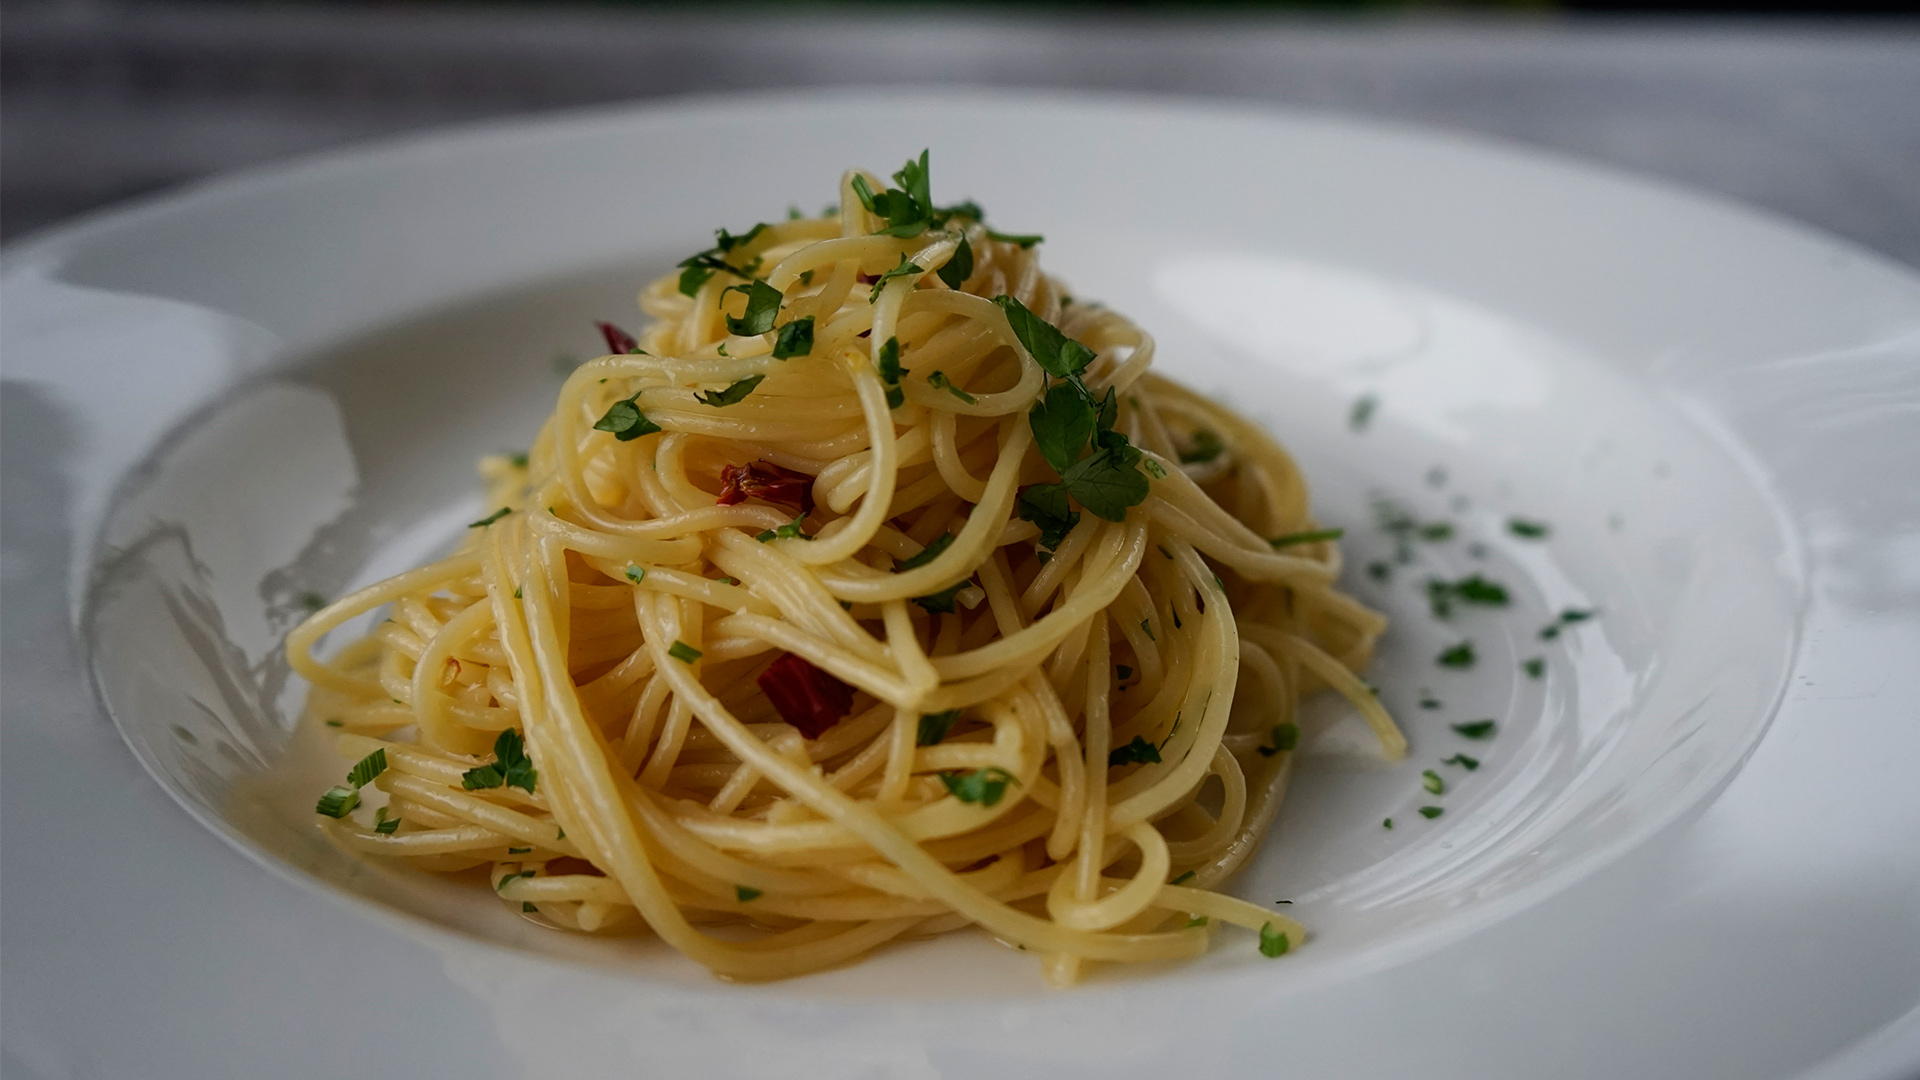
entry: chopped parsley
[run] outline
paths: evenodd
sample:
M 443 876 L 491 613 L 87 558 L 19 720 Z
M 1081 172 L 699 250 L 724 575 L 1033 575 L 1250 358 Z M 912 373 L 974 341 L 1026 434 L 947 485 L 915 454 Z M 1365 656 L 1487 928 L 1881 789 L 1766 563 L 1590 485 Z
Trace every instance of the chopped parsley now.
M 1455 603 L 1479 606 L 1504 607 L 1509 603 L 1509 594 L 1505 586 L 1476 574 L 1452 582 L 1429 578 L 1426 584 L 1427 597 L 1434 616 L 1441 619 L 1450 618 Z
M 1095 353 L 1079 342 L 1067 337 L 1056 327 L 1030 311 L 1016 298 L 1004 294 L 993 299 L 1002 308 L 1017 339 L 1038 364 L 1049 374 L 1059 378 L 1065 378 L 1080 373 L 1095 357 Z
M 1531 657 L 1522 663 L 1522 668 L 1529 677 L 1536 680 L 1543 677 L 1546 665 L 1543 657 Z
M 529 455 L 526 453 L 514 453 L 509 456 L 509 461 L 512 466 L 519 469 L 527 469 L 529 462 Z
M 1393 820 L 1391 817 L 1384 819 L 1382 825 L 1383 829 L 1391 830 L 1393 827 Z
M 769 542 L 775 539 L 789 539 L 812 540 L 813 538 L 802 531 L 802 524 L 805 518 L 797 518 L 792 521 L 774 529 L 764 530 L 757 535 L 756 539 L 763 543 Z
M 1284 547 L 1301 544 L 1317 543 L 1341 539 L 1344 534 L 1344 529 L 1340 528 L 1325 529 L 1292 533 L 1273 538 L 1269 542 L 1271 547 L 1277 550 Z
M 1168 884 L 1177 885 L 1182 885 L 1187 882 L 1193 880 L 1196 876 L 1196 871 L 1189 869 L 1172 879 Z
M 1284 723 L 1271 728 L 1271 745 L 1263 745 L 1256 748 L 1262 756 L 1272 756 L 1279 753 L 1292 751 L 1297 748 L 1301 731 L 1296 723 Z
M 530 794 L 536 793 L 537 772 L 530 757 L 525 753 L 523 740 L 519 730 L 510 728 L 501 732 L 494 744 L 495 761 L 466 771 L 462 774 L 462 787 L 467 790 L 507 787 L 518 787 Z
M 1422 781 L 1424 789 L 1431 794 L 1439 795 L 1445 791 L 1445 785 L 1443 779 L 1434 771 L 1430 769 L 1422 772 Z
M 716 230 L 716 244 L 681 261 L 678 265 L 683 269 L 678 281 L 679 292 L 689 297 L 696 296 L 702 287 L 715 273 L 724 272 L 743 279 L 750 279 L 751 272 L 727 262 L 726 256 L 735 249 L 752 241 L 767 227 L 763 224 L 757 224 L 745 234 L 736 236 L 723 229 Z
M 896 568 L 903 571 L 914 569 L 930 563 L 951 546 L 955 538 L 950 532 L 943 532 L 940 536 L 929 543 L 918 553 L 898 563 Z
M 1157 642 L 1157 638 L 1150 624 L 1150 619 L 1143 619 L 1140 624 L 1141 630 L 1152 640 Z
M 1476 759 L 1463 754 L 1456 753 L 1453 757 L 1441 761 L 1442 765 L 1454 765 L 1470 771 L 1478 770 L 1480 762 Z
M 735 891 L 737 901 L 743 903 L 752 901 L 763 894 L 762 890 L 736 884 Z
M 955 599 L 958 593 L 970 584 L 970 579 L 964 579 L 952 586 L 937 593 L 913 598 L 913 602 L 930 613 L 943 614 L 950 614 L 955 612 Z
M 619 441 L 630 441 L 644 435 L 660 431 L 661 427 L 646 417 L 637 406 L 637 399 L 641 395 L 637 393 L 631 398 L 615 402 L 593 426 L 594 430 L 609 432 Z
M 1140 451 L 1127 444 L 1124 436 L 1116 436 L 1120 440 L 1117 447 L 1104 448 L 1082 459 L 1061 475 L 1068 492 L 1089 512 L 1108 521 L 1124 521 L 1128 509 L 1143 501 L 1149 492 L 1149 480 L 1136 466 L 1142 456 Z
M 638 565 L 630 564 L 625 570 L 625 575 L 632 583 L 639 584 L 644 581 L 647 572 L 646 568 Z
M 881 347 L 877 361 L 877 370 L 886 386 L 886 399 L 890 408 L 899 408 L 904 402 L 904 392 L 899 384 L 902 378 L 911 372 L 900 365 L 900 347 L 898 336 L 889 338 Z
M 810 354 L 814 341 L 815 316 L 808 316 L 791 321 L 780 327 L 771 352 L 775 359 L 783 359 Z
M 1421 708 L 1431 710 L 1443 707 L 1443 703 L 1438 699 L 1433 697 L 1430 692 L 1422 689 L 1419 704 Z
M 1418 532 L 1421 539 L 1430 542 L 1444 542 L 1452 539 L 1455 533 L 1455 529 L 1452 523 L 1447 521 L 1437 521 L 1421 525 Z
M 986 767 L 965 773 L 943 772 L 938 774 L 943 784 L 953 796 L 963 802 L 979 804 L 986 807 L 992 807 L 1000 801 L 1008 784 L 1018 784 L 1017 779 L 1000 767 Z
M 323 595 L 317 592 L 308 591 L 301 594 L 298 599 L 299 605 L 310 611 L 317 611 L 326 606 L 327 600 Z
M 1490 737 L 1495 731 L 1497 726 L 1495 721 L 1491 719 L 1487 719 L 1465 723 L 1451 725 L 1452 731 L 1465 738 L 1478 740 Z
M 521 909 L 523 913 L 538 913 L 538 908 L 534 903 L 530 902 L 523 902 Z
M 1178 459 L 1181 464 L 1199 464 L 1210 463 L 1219 457 L 1226 449 L 1225 444 L 1217 433 L 1207 428 L 1200 428 L 1193 432 L 1187 446 L 1178 452 Z
M 723 295 L 737 291 L 746 295 L 746 308 L 742 318 L 727 316 L 725 322 L 730 333 L 739 336 L 757 336 L 771 331 L 783 300 L 783 294 L 761 279 L 754 279 L 747 284 L 732 286 L 723 291 Z
M 388 808 L 382 807 L 377 813 L 375 828 L 376 833 L 383 835 L 391 835 L 395 834 L 402 821 L 398 816 L 388 816 Z
M 343 819 L 359 804 L 360 796 L 357 788 L 345 786 L 334 786 L 326 791 L 318 800 L 315 810 L 318 814 L 336 819 Z
M 1377 560 L 1369 563 L 1366 569 L 1369 576 L 1375 580 L 1383 582 L 1387 580 L 1391 573 L 1391 567 L 1387 562 Z
M 932 746 L 942 742 L 962 714 L 962 710 L 954 709 L 941 712 L 922 714 L 918 723 L 916 746 Z
M 1040 531 L 1039 543 L 1042 548 L 1051 549 L 1057 548 L 1080 520 L 1080 514 L 1070 508 L 1067 491 L 1063 484 L 1036 484 L 1022 489 L 1017 500 L 1016 512 L 1018 517 L 1037 526 Z
M 1029 422 L 1035 438 L 1035 445 L 1047 462 L 1064 475 L 1079 458 L 1096 428 L 1098 415 L 1083 387 L 1074 382 L 1061 382 L 1051 387 L 1030 411 Z
M 1471 641 L 1464 641 L 1441 652 L 1435 659 L 1438 664 L 1445 667 L 1465 669 L 1473 666 L 1476 660 L 1475 650 Z
M 1146 740 L 1142 736 L 1136 735 L 1129 744 L 1111 750 L 1108 759 L 1109 768 L 1131 764 L 1160 763 L 1162 759 L 1158 747 Z
M 904 278 L 916 278 L 925 272 L 925 268 L 914 262 L 903 252 L 898 265 L 882 273 L 873 283 L 868 303 L 875 303 L 889 281 Z
M 1421 815 L 1430 820 L 1440 817 L 1444 812 L 1443 808 L 1438 806 L 1422 806 L 1417 810 Z
M 507 848 L 507 854 L 527 854 L 533 851 L 533 847 L 513 847 L 511 846 Z
M 703 656 L 703 652 L 682 641 L 676 639 L 669 648 L 668 652 L 671 657 L 684 663 L 692 664 Z
M 1591 609 L 1577 609 L 1569 608 L 1563 610 L 1554 623 L 1550 623 L 1539 632 L 1540 639 L 1550 641 L 1557 638 L 1564 627 L 1586 621 L 1597 613 Z
M 1131 678 L 1133 674 L 1133 669 L 1126 664 L 1116 665 L 1116 676 L 1121 680 L 1125 680 Z
M 1278 930 L 1269 922 L 1261 927 L 1259 949 L 1265 957 L 1276 958 L 1287 953 L 1290 948 L 1290 942 L 1285 933 Z
M 935 370 L 927 377 L 928 385 L 936 389 L 943 389 L 965 403 L 970 404 L 976 404 L 977 400 L 975 396 L 953 384 L 943 371 Z
M 487 527 L 508 515 L 512 512 L 511 508 L 504 507 L 489 515 L 468 525 L 469 528 L 480 528 Z
M 1513 535 L 1525 539 L 1544 539 L 1549 535 L 1550 527 L 1547 523 L 1513 517 L 1508 520 L 1507 524 L 1509 532 Z
M 940 279 L 952 289 L 960 289 L 966 280 L 971 276 L 974 266 L 974 255 L 969 240 L 963 234 L 954 252 L 937 272 Z
M 538 871 L 531 869 L 515 872 L 511 872 L 501 877 L 495 884 L 496 891 L 503 891 L 507 884 L 521 878 L 533 878 Z
M 989 238 L 996 241 L 1016 244 L 1024 250 L 1044 241 L 1044 236 L 1037 234 L 1018 234 L 1002 233 L 988 228 L 986 231 Z
M 365 786 L 387 769 L 388 765 L 385 748 L 379 748 L 357 762 L 347 776 L 347 782 L 357 789 Z
M 344 723 L 337 719 L 329 719 L 324 721 L 325 725 L 329 727 L 338 728 L 344 727 Z
M 1142 461 L 1142 466 L 1148 474 L 1157 479 L 1164 479 L 1167 474 L 1163 466 L 1156 460 L 1152 458 L 1147 458 Z
M 702 403 L 715 408 L 733 405 L 745 399 L 765 378 L 765 374 L 756 374 L 734 382 L 722 390 L 696 393 L 695 397 Z
M 1350 429 L 1356 432 L 1364 431 L 1370 423 L 1378 404 L 1377 396 L 1367 394 L 1356 400 L 1351 408 L 1348 419 Z

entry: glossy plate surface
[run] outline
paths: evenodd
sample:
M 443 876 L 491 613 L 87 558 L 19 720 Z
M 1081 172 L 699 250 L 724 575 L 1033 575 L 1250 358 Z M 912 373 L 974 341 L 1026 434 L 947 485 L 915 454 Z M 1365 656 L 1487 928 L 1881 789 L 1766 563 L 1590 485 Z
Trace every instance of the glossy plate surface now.
M 1524 972 L 1546 940 L 1565 952 L 1541 967 L 1579 1040 L 1689 971 L 1749 1036 L 1717 1051 L 1683 1026 L 1621 1053 L 1663 1075 L 1789 1075 L 1910 1009 L 1920 994 L 1920 802 L 1884 763 L 1919 747 L 1920 683 L 1900 658 L 1920 654 L 1920 496 L 1894 478 L 1920 474 L 1920 287 L 1911 275 L 1846 247 L 1721 204 L 1479 143 L 1309 117 L 1096 99 L 818 97 L 797 103 L 721 102 L 462 132 L 226 183 L 55 234 L 9 256 L 7 376 L 37 381 L 74 416 L 77 548 L 71 570 L 96 685 L 128 745 L 188 812 L 269 867 L 362 903 L 364 934 L 417 937 L 457 987 L 493 1005 L 491 1030 L 534 1070 L 596 1075 L 641 1055 L 743 1075 L 775 1052 L 804 1074 L 955 1075 L 986 1065 L 1139 1076 L 1180 1062 L 1246 1068 L 1280 1054 L 1367 1070 L 1423 1059 L 1499 1076 L 1559 1056 L 1551 1031 L 1449 1043 L 1433 1026 L 1544 1006 Z M 1162 369 L 1265 422 L 1303 460 L 1322 520 L 1348 528 L 1348 586 L 1396 619 L 1371 678 L 1410 734 L 1406 764 L 1375 767 L 1337 707 L 1325 715 L 1270 842 L 1233 890 L 1307 921 L 1312 947 L 1274 963 L 1229 933 L 1200 964 L 1106 976 L 1067 994 L 1042 991 L 1030 960 L 966 934 L 892 950 L 860 966 L 771 987 L 727 987 L 649 942 L 608 945 L 541 931 L 466 888 L 344 856 L 312 828 L 311 799 L 346 767 L 293 720 L 301 695 L 276 655 L 306 591 L 332 595 L 432 556 L 478 513 L 474 457 L 526 443 L 557 389 L 556 354 L 593 352 L 592 318 L 632 319 L 632 291 L 725 226 L 827 201 L 847 163 L 887 168 L 929 144 L 937 198 L 976 197 L 999 226 L 1045 232 L 1048 270 L 1157 335 Z M 1748 911 L 1761 938 L 1844 916 L 1863 953 L 1793 1038 L 1759 1022 L 1781 1003 L 1753 983 L 1753 941 L 1716 935 Z M 1754 888 L 1771 872 L 1839 891 L 1848 904 L 1687 909 L 1684 900 Z M 1423 585 L 1479 572 L 1510 587 L 1509 607 L 1434 618 Z M 1379 521 L 1388 502 L 1453 536 L 1412 540 L 1406 562 Z M 1472 670 L 1439 668 L 1436 654 L 1463 639 L 1477 646 Z M 1463 741 L 1448 725 L 1489 716 L 1500 724 L 1492 741 Z M 1538 632 L 1569 607 L 1601 613 L 1548 641 Z M 1617 910 L 1626 898 L 1677 919 L 1663 948 L 1660 922 Z M 1424 977 L 1458 1002 L 1405 1002 Z M 1551 524 L 1543 540 L 1514 534 L 1514 517 Z M 1463 750 L 1482 762 L 1472 773 L 1439 762 Z M 1441 797 L 1420 789 L 1426 768 L 1446 775 Z M 1871 865 L 1884 877 L 1869 889 L 1844 884 Z

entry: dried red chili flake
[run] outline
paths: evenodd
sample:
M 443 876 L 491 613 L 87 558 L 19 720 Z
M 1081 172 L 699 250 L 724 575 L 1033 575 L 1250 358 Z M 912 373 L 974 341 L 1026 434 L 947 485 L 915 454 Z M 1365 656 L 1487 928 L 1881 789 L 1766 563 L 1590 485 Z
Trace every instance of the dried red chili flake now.
M 757 684 L 785 721 L 797 729 L 808 739 L 815 739 L 849 713 L 852 706 L 853 688 L 801 657 L 791 653 L 784 653 L 758 675 Z
M 803 516 L 810 515 L 814 507 L 812 476 L 763 461 L 756 461 L 744 466 L 730 464 L 723 467 L 721 475 L 722 485 L 717 501 L 719 505 L 734 505 L 749 497 L 757 498 L 798 508 Z
M 603 336 L 610 352 L 614 354 L 626 354 L 637 353 L 639 349 L 637 340 L 623 329 L 609 322 L 600 321 L 596 324 Z

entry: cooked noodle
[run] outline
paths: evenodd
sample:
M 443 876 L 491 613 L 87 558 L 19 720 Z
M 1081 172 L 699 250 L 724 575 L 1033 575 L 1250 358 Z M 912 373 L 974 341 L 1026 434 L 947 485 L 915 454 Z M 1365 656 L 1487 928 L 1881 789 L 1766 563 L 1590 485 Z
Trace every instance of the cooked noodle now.
M 1088 962 L 1193 957 L 1223 922 L 1259 931 L 1269 956 L 1305 939 L 1298 923 L 1214 890 L 1255 850 L 1286 788 L 1300 698 L 1329 685 L 1365 714 L 1390 758 L 1406 746 L 1359 673 L 1386 621 L 1335 588 L 1340 552 L 1330 539 L 1269 543 L 1315 530 L 1304 481 L 1290 457 L 1254 424 L 1149 372 L 1153 340 L 1116 312 L 1072 299 L 1040 270 L 1035 248 L 991 236 L 972 207 L 903 238 L 862 204 L 869 174 L 848 173 L 837 214 L 775 223 L 716 248 L 705 268 L 656 280 L 639 298 L 653 321 L 632 352 L 603 356 L 575 370 L 527 458 L 483 461 L 495 515 L 446 559 L 366 588 L 319 611 L 289 637 L 291 665 L 317 687 L 308 710 L 335 726 L 349 761 L 383 752 L 364 787 L 378 815 L 335 801 L 326 824 L 346 846 L 449 872 L 484 866 L 501 901 L 533 918 L 576 931 L 648 930 L 725 978 L 770 980 L 847 962 L 890 940 L 972 926 L 1039 957 L 1050 982 L 1074 982 Z M 1046 538 L 1022 490 L 1061 481 L 1035 444 L 1034 407 L 1061 380 L 1045 372 L 1016 332 L 1004 294 L 1095 354 L 1078 379 L 1096 402 L 1116 390 L 1110 428 L 1137 449 L 1151 492 L 1110 521 L 1076 500 L 1077 524 Z M 326 662 L 313 651 L 330 629 L 386 604 L 391 618 Z M 774 331 L 733 334 L 752 325 L 751 274 L 781 294 Z M 811 349 L 779 360 L 780 327 L 812 317 Z

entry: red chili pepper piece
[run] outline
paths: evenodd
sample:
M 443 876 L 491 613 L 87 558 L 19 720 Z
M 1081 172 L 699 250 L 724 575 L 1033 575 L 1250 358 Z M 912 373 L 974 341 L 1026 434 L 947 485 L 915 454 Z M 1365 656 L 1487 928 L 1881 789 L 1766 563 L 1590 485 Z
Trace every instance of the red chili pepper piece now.
M 814 508 L 812 476 L 763 461 L 756 461 L 745 466 L 725 465 L 721 472 L 722 487 L 717 499 L 718 505 L 734 505 L 749 497 L 757 498 L 798 508 L 803 516 L 810 515 Z
M 638 340 L 624 330 L 612 323 L 601 321 L 596 324 L 603 336 L 610 352 L 614 354 L 629 354 L 639 352 Z
M 849 713 L 852 706 L 853 688 L 794 653 L 784 653 L 759 674 L 757 682 L 763 692 L 785 721 L 797 729 L 808 739 L 815 739 Z

